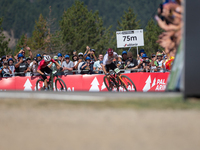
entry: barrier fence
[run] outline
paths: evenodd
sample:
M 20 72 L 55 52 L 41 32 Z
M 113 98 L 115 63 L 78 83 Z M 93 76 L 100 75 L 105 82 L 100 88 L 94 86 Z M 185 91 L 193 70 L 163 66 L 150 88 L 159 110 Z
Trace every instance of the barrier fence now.
M 13 74 L 6 73 L 2 76 L 4 77 L 23 76 L 39 76 L 39 73 L 35 73 L 29 72 L 26 73 L 22 72 L 16 72 Z M 120 69 L 120 72 L 123 73 L 128 73 L 139 72 L 143 72 L 143 69 Z M 78 71 L 80 70 L 72 70 L 72 74 L 76 75 L 85 74 L 89 74 L 91 73 L 87 70 L 81 70 L 81 72 Z M 103 71 L 104 70 L 96 70 L 92 71 L 95 72 L 92 74 L 104 74 Z M 168 70 L 163 69 L 159 69 L 158 72 L 168 72 Z M 144 71 L 147 72 L 154 72 L 154 70 L 150 70 L 148 71 Z M 63 74 L 64 76 L 64 72 L 62 72 Z
M 70 91 L 87 91 L 94 92 L 107 91 L 107 90 L 103 82 L 103 79 L 104 75 L 100 74 L 95 74 L 91 75 L 66 75 L 58 76 L 62 79 L 63 79 L 67 86 L 69 92 Z M 154 73 L 140 72 L 136 72 L 134 73 L 123 73 L 126 75 L 133 81 L 136 86 L 137 90 L 138 91 L 142 92 L 157 91 L 165 91 L 166 87 L 167 80 L 169 75 L 169 72 L 163 73 Z M 13 90 L 34 91 L 36 90 L 36 81 L 41 77 L 37 76 L 25 76 L 23 77 L 17 76 L 13 77 L 10 77 L 0 78 L 0 90 L 2 91 Z M 123 89 L 120 90 L 123 91 Z

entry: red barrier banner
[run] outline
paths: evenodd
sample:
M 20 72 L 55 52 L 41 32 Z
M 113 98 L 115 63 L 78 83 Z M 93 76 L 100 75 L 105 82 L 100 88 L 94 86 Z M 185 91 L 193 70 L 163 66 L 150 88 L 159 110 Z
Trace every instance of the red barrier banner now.
M 103 79 L 104 75 L 68 75 L 66 76 L 60 76 L 61 79 L 63 79 L 67 86 L 68 91 L 85 91 L 94 92 L 107 91 L 105 84 L 103 83 Z M 137 91 L 143 92 L 156 91 L 165 91 L 166 87 L 166 83 L 169 75 L 169 73 L 145 73 L 139 72 L 141 73 L 131 73 L 123 74 L 129 77 L 134 83 L 137 89 Z M 36 81 L 41 77 L 10 77 L 8 78 L 0 78 L 0 89 L 1 91 L 12 90 L 35 91 L 36 91 Z M 123 89 L 119 90 L 123 92 Z

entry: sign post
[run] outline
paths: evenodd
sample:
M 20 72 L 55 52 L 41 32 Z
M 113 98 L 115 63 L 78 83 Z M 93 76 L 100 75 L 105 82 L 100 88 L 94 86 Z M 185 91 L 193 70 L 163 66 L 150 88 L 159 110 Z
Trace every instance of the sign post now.
M 144 46 L 144 42 L 143 29 L 138 29 L 140 30 L 132 30 L 120 31 L 116 31 L 117 44 L 117 48 L 125 48 L 130 47 L 128 51 L 131 51 L 129 50 L 133 47 L 137 47 L 137 56 L 138 54 L 138 46 Z

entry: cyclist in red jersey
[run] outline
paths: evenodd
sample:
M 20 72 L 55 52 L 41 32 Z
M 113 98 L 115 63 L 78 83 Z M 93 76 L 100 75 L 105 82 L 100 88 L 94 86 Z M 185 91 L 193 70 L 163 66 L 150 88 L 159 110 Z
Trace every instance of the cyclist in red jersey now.
M 51 62 L 57 64 L 55 65 L 61 69 L 59 70 L 63 70 L 63 69 L 60 65 L 59 63 L 52 59 L 51 58 L 49 55 L 45 55 L 47 56 L 44 56 L 44 59 L 40 61 L 37 71 L 39 74 L 40 72 L 40 74 L 44 80 L 44 85 L 47 90 L 47 85 L 48 87 L 47 82 L 47 78 L 45 73 L 46 73 L 50 74 L 52 71 L 48 66 L 49 63 Z

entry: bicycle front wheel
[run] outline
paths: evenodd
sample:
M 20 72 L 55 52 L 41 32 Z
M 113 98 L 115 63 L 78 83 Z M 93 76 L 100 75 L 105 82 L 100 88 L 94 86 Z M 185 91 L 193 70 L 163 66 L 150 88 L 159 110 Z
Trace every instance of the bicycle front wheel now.
M 110 78 L 110 81 L 108 81 L 108 79 L 105 75 L 103 79 L 103 80 L 106 87 L 108 91 L 119 91 L 119 86 L 115 85 L 117 84 L 117 82 L 116 79 L 114 83 Z
M 127 76 L 123 75 L 119 76 L 121 77 L 117 77 L 119 78 L 119 81 L 120 89 L 118 90 L 123 91 L 127 91 L 128 93 L 128 91 L 132 92 L 136 92 L 137 90 L 135 85 L 131 79 Z
M 62 79 L 58 78 L 55 80 L 55 87 L 56 91 L 62 91 L 66 92 L 67 91 L 67 87 L 65 83 Z
M 42 79 L 38 79 L 36 83 L 36 91 L 44 91 L 44 80 Z

